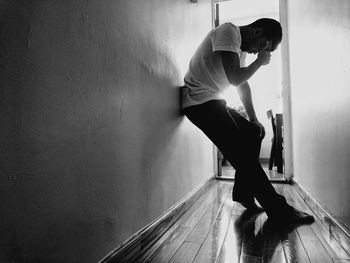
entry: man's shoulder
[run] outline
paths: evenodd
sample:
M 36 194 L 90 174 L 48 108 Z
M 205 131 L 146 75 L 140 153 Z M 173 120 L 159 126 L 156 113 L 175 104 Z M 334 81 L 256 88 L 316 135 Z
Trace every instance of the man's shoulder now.
M 215 28 L 211 35 L 211 39 L 213 50 L 214 51 L 227 51 L 238 52 L 240 51 L 241 41 L 241 36 L 240 32 L 239 27 L 230 22 L 226 22 Z
M 221 24 L 215 29 L 220 29 L 225 28 L 229 30 L 238 31 L 239 31 L 239 26 L 238 26 L 231 22 L 226 22 Z
M 231 22 L 225 22 L 212 30 L 212 36 L 218 36 L 216 35 L 222 36 L 220 35 L 225 35 L 233 37 L 240 38 L 240 31 L 239 27 Z

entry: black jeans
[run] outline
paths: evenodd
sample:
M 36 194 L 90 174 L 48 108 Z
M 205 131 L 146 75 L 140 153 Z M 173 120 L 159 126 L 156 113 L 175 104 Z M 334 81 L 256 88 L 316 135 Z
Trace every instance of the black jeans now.
M 276 193 L 276 192 L 260 164 L 259 157 L 262 139 L 260 138 L 258 129 L 247 120 L 234 110 L 226 106 L 225 100 L 213 100 L 202 104 L 185 108 L 183 112 L 189 120 L 204 132 L 207 136 L 218 148 L 236 170 L 235 179 L 232 195 L 234 201 L 252 201 L 255 197 L 270 217 L 279 214 L 281 210 L 288 207 L 284 197 Z

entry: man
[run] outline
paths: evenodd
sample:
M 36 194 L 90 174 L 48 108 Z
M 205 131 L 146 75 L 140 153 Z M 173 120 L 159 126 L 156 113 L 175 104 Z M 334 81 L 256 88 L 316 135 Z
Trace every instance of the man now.
M 210 31 L 198 48 L 190 62 L 189 69 L 184 78 L 185 84 L 182 90 L 182 109 L 187 118 L 203 131 L 220 150 L 228 160 L 236 169 L 235 182 L 232 194 L 233 200 L 239 202 L 246 208 L 254 212 L 262 211 L 255 203 L 256 198 L 271 220 L 288 223 L 310 223 L 314 220 L 312 216 L 297 210 L 288 205 L 284 197 L 277 194 L 262 168 L 259 162 L 259 157 L 261 142 L 265 135 L 264 127 L 258 120 L 253 106 L 250 87 L 247 81 L 260 67 L 269 64 L 271 55 L 281 42 L 282 34 L 280 23 L 272 19 L 262 18 L 248 25 L 242 26 L 237 26 L 231 23 L 225 23 Z M 249 121 L 232 109 L 226 106 L 226 102 L 220 98 L 220 94 L 231 85 L 235 86 L 241 101 L 249 117 Z M 257 58 L 248 66 L 243 65 L 246 53 L 257 54 Z

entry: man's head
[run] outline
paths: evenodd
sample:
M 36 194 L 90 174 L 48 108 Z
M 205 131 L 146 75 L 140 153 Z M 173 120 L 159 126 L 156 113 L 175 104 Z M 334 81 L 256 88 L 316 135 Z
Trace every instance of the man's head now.
M 275 20 L 267 18 L 258 19 L 258 20 L 248 25 L 240 27 L 241 30 L 242 40 L 241 50 L 245 52 L 252 53 L 256 54 L 257 53 L 264 50 L 272 52 L 277 48 L 282 39 L 282 30 L 281 26 L 279 22 Z

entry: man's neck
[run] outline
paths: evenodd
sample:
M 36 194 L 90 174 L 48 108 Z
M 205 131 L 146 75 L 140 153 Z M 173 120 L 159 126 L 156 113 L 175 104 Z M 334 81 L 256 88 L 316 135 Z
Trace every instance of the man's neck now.
M 242 51 L 245 51 L 246 41 L 246 36 L 248 32 L 246 31 L 250 30 L 246 27 L 248 26 L 239 26 L 239 28 L 241 36 L 241 47 L 240 47 Z

